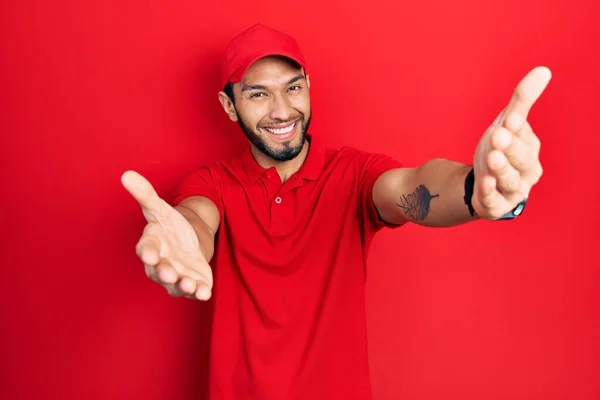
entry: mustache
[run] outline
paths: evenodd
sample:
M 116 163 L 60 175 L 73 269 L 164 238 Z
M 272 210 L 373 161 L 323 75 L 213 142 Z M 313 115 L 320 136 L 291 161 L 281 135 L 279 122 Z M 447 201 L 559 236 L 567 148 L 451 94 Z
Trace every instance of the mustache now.
M 299 118 L 295 118 L 284 120 L 279 119 L 275 119 L 266 123 L 261 124 L 260 126 L 263 127 L 272 125 L 276 125 L 285 124 L 293 122 L 299 122 L 304 121 L 304 116 L 300 116 Z

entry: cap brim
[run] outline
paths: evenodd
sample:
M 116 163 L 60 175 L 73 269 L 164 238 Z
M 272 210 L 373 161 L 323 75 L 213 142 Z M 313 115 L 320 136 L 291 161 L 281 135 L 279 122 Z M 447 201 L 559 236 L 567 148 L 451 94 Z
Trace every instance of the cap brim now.
M 305 66 L 305 62 L 302 57 L 297 54 L 292 53 L 283 51 L 280 52 L 276 51 L 270 51 L 268 52 L 260 53 L 256 55 L 247 61 L 238 68 L 232 75 L 229 79 L 229 82 L 235 83 L 239 82 L 254 63 L 259 60 L 266 57 L 271 56 L 280 56 L 288 58 L 294 61 L 299 64 L 302 68 L 306 68 Z

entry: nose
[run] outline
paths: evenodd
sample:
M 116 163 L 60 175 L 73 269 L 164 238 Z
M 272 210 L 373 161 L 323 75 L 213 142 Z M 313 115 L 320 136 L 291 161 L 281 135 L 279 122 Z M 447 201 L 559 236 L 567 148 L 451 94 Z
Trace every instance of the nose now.
M 276 121 L 286 121 L 290 120 L 292 108 L 290 103 L 286 96 L 282 95 L 275 95 L 272 102 L 271 106 L 270 115 L 271 120 Z

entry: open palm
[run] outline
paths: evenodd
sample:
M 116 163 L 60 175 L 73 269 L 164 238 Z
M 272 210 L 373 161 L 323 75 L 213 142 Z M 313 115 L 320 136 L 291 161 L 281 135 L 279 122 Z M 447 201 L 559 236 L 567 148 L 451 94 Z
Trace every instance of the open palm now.
M 136 251 L 145 266 L 146 273 L 150 278 L 164 286 L 171 295 L 193 297 L 203 300 L 210 298 L 213 280 L 211 268 L 201 251 L 197 236 L 192 226 L 179 212 L 158 196 L 151 184 L 141 175 L 133 171 L 126 171 L 121 178 L 124 187 L 141 205 L 143 214 L 148 222 L 141 237 L 136 246 Z

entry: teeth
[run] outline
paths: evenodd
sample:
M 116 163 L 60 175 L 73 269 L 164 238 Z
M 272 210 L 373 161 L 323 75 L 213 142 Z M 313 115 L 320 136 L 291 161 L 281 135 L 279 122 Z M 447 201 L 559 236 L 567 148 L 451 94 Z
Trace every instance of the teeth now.
M 288 127 L 280 129 L 264 128 L 271 133 L 278 135 L 289 133 L 294 129 L 295 125 L 295 123 L 294 123 Z

